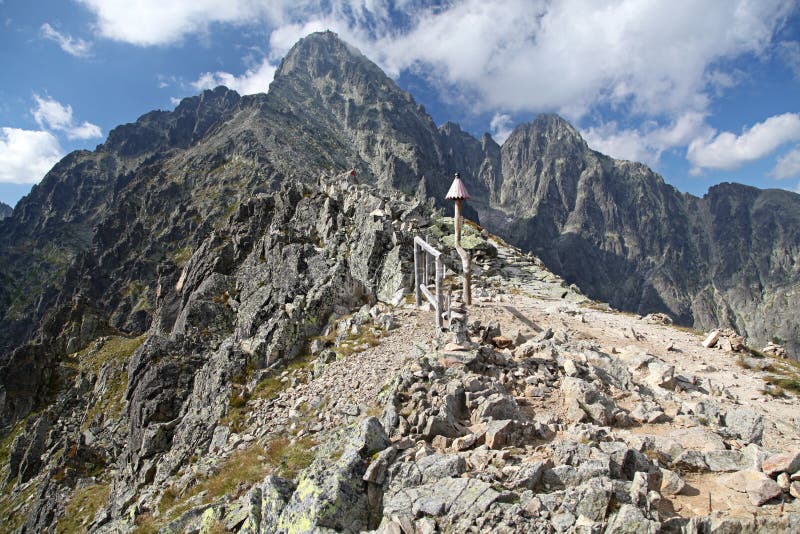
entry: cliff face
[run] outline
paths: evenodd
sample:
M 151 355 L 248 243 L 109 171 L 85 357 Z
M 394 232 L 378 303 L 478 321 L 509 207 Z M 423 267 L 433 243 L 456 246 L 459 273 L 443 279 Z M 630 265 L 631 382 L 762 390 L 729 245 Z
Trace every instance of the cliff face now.
M 4 203 L 0 202 L 0 220 L 1 220 L 11 215 L 13 211 L 13 208 Z
M 513 217 L 492 227 L 516 244 L 539 255 L 551 269 L 580 286 L 588 294 L 621 308 L 644 314 L 655 310 L 667 312 L 680 322 L 704 329 L 730 325 L 754 342 L 762 344 L 775 336 L 796 352 L 799 347 L 800 331 L 788 312 L 798 303 L 798 212 L 800 196 L 782 190 L 765 190 L 725 183 L 714 187 L 702 199 L 679 193 L 643 164 L 614 160 L 589 149 L 574 128 L 557 116 L 544 116 L 517 128 L 502 147 L 500 196 L 489 205 Z M 487 221 L 498 221 L 498 217 L 487 212 Z

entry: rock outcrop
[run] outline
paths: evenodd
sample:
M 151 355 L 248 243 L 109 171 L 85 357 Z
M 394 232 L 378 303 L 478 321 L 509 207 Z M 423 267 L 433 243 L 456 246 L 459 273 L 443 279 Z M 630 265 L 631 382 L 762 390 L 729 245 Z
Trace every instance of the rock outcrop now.
M 604 311 L 571 282 L 628 309 L 669 313 L 677 322 L 731 326 L 749 339 L 776 336 L 791 353 L 799 324 L 781 308 L 796 297 L 797 195 L 722 185 L 701 199 L 679 194 L 641 164 L 615 161 L 590 150 L 572 127 L 549 115 L 519 128 L 501 148 L 487 135 L 478 141 L 450 122 L 437 129 L 422 107 L 358 52 L 328 32 L 306 37 L 284 58 L 268 93 L 242 97 L 222 87 L 185 100 L 172 112 L 152 112 L 112 131 L 103 146 L 67 155 L 0 225 L 0 459 L 6 491 L 0 498 L 5 529 L 18 532 L 65 531 L 380 531 L 697 531 L 795 528 L 798 487 L 792 417 L 782 410 L 796 387 L 793 363 L 751 352 L 733 331 L 724 338 L 741 353 L 736 381 L 717 369 L 681 370 L 677 354 L 690 363 L 729 357 L 734 353 L 701 348 L 700 340 L 672 339 L 661 353 L 648 338 L 673 327 L 664 313 L 637 319 Z M 541 258 L 512 247 L 474 224 L 465 226 L 462 245 L 472 253 L 475 306 L 463 308 L 457 277 L 461 263 L 452 247 L 452 222 L 434 208 L 458 167 L 473 196 L 468 214 Z M 411 305 L 412 239 L 422 234 L 443 252 L 452 332 L 435 332 L 430 310 Z M 728 473 L 722 505 L 752 507 L 762 515 L 752 521 L 704 514 L 688 494 Z M 756 392 L 751 381 L 783 383 Z M 596 341 L 616 331 L 613 346 Z M 750 384 L 747 396 L 737 390 L 740 381 Z M 789 514 L 773 513 L 784 500 Z

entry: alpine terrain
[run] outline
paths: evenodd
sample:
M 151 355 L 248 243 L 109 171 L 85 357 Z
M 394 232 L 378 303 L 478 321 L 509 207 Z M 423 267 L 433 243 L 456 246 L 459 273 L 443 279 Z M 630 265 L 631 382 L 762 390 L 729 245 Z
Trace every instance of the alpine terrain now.
M 501 147 L 488 134 L 477 140 L 452 122 L 437 127 L 424 108 L 353 47 L 327 31 L 302 38 L 284 58 L 267 93 L 243 97 L 223 86 L 183 100 L 173 111 L 154 111 L 114 129 L 95 151 L 76 151 L 63 158 L 0 223 L 0 510 L 5 530 L 16 532 L 614 532 L 768 532 L 800 530 L 800 424 L 798 414 L 800 310 L 800 194 L 722 183 L 702 198 L 680 193 L 642 164 L 612 159 L 590 149 L 575 129 L 557 115 L 545 115 L 517 127 Z M 414 295 L 414 237 L 422 237 L 443 254 L 447 310 L 417 305 Z M 447 192 L 457 170 L 470 193 L 462 244 L 472 258 L 473 303 L 465 305 Z M 438 312 L 447 326 L 434 328 Z
M 13 208 L 1 202 L 0 203 L 0 220 L 7 217 L 11 215 L 13 211 Z

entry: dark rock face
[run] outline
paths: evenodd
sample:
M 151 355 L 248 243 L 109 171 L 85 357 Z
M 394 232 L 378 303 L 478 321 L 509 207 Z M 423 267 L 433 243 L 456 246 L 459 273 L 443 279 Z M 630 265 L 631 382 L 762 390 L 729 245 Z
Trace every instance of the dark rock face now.
M 10 206 L 4 203 L 0 202 L 0 220 L 10 216 L 13 212 L 13 208 Z
M 589 149 L 576 131 L 561 118 L 541 115 L 535 122 L 518 127 L 502 147 L 502 184 L 499 197 L 486 210 L 486 225 L 496 221 L 491 207 L 515 217 L 494 227 L 516 244 L 539 255 L 551 269 L 580 286 L 586 293 L 623 309 L 646 313 L 657 310 L 667 312 L 682 323 L 706 329 L 721 325 L 733 327 L 752 341 L 760 343 L 777 336 L 795 352 L 800 348 L 800 328 L 786 311 L 800 304 L 796 289 L 800 273 L 796 262 L 800 240 L 800 196 L 782 190 L 764 190 L 733 184 L 719 184 L 701 199 L 680 193 L 643 165 L 609 158 Z

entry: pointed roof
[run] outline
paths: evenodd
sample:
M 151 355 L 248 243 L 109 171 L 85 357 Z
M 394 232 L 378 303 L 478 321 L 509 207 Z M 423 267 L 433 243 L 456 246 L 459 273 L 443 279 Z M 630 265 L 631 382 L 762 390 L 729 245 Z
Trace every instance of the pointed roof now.
M 445 198 L 449 200 L 468 200 L 470 196 L 463 182 L 461 181 L 459 173 L 455 173 L 454 180 Z

